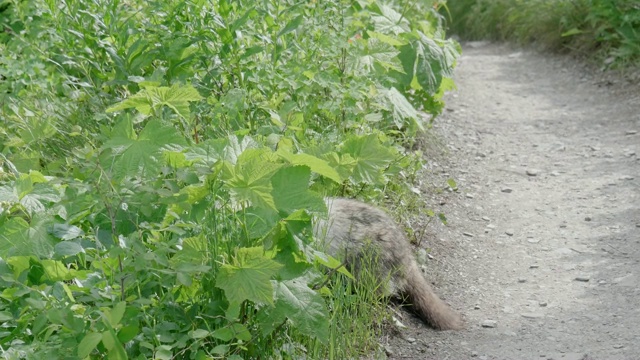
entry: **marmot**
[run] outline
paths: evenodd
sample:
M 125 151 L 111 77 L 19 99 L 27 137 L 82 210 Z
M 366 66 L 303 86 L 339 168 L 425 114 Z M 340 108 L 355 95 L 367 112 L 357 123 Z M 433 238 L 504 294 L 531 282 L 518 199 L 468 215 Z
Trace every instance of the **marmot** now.
M 328 210 L 328 219 L 317 219 L 313 229 L 318 244 L 325 246 L 324 250 L 329 254 L 345 262 L 349 270 L 357 277 L 359 263 L 367 246 L 371 245 L 379 258 L 379 272 L 376 276 L 382 281 L 389 279 L 386 289 L 392 294 L 407 300 L 416 314 L 424 321 L 435 329 L 444 330 L 462 329 L 462 318 L 439 298 L 422 275 L 416 262 L 406 235 L 385 212 L 377 208 L 355 200 L 339 198 L 327 198 L 326 202 Z

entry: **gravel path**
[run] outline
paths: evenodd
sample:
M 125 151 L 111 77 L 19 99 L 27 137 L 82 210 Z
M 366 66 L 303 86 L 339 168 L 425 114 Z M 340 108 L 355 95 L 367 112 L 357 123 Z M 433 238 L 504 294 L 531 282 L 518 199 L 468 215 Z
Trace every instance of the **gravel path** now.
M 445 159 L 430 161 L 433 182 L 441 188 L 446 178 L 451 177 L 458 183 L 458 191 L 434 195 L 428 202 L 448 216 L 449 226 L 435 225 L 428 245 L 435 260 L 429 264 L 429 276 L 440 294 L 466 317 L 466 329 L 459 332 L 435 332 L 408 315 L 402 321 L 410 327 L 387 343 L 390 359 L 640 359 L 640 89 L 597 79 L 569 59 L 518 51 L 498 45 L 471 43 L 465 47 L 456 76 L 458 91 L 448 96 L 446 114 L 435 122 L 436 130 L 444 138 Z

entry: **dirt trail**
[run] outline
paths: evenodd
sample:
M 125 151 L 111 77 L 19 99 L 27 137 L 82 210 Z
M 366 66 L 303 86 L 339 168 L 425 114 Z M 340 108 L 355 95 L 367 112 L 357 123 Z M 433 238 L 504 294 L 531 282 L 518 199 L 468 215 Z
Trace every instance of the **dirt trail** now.
M 568 59 L 516 51 L 502 46 L 475 43 L 466 47 L 455 77 L 459 90 L 448 97 L 446 114 L 437 120 L 436 129 L 445 138 L 446 160 L 429 162 L 437 183 L 450 176 L 458 182 L 459 191 L 435 195 L 429 202 L 448 216 L 449 226 L 437 226 L 429 245 L 436 260 L 428 265 L 438 292 L 466 316 L 466 330 L 459 332 L 434 332 L 411 317 L 402 319 L 410 327 L 388 344 L 391 359 L 640 359 L 640 90 L 616 93 L 619 86 L 608 86 L 595 80 Z

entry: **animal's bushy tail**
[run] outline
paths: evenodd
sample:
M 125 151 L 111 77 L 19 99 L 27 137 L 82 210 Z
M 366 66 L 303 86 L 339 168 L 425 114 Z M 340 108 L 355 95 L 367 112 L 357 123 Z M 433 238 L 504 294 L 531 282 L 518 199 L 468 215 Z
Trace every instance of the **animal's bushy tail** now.
M 407 301 L 411 303 L 413 311 L 424 321 L 436 329 L 441 330 L 458 330 L 463 328 L 463 323 L 461 317 L 437 296 L 420 271 L 416 263 L 411 263 L 405 270 L 406 282 L 406 286 L 403 290 L 404 294 L 407 298 Z

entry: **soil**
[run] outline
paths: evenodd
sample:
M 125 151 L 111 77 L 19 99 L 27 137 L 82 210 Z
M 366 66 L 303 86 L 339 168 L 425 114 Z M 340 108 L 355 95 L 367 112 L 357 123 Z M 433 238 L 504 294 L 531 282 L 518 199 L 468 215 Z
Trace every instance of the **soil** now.
M 414 317 L 404 314 L 400 320 L 407 328 L 383 341 L 389 359 L 640 359 L 640 87 L 622 79 L 603 77 L 567 58 L 540 54 L 487 43 L 465 44 L 455 78 L 459 90 L 448 95 L 446 113 L 435 121 L 434 130 L 443 141 L 428 163 L 430 182 L 441 190 L 449 177 L 456 181 L 458 190 L 436 192 L 427 200 L 434 210 L 446 214 L 449 223 L 430 226 L 428 277 L 440 295 L 465 317 L 465 330 L 437 332 L 427 327 Z

